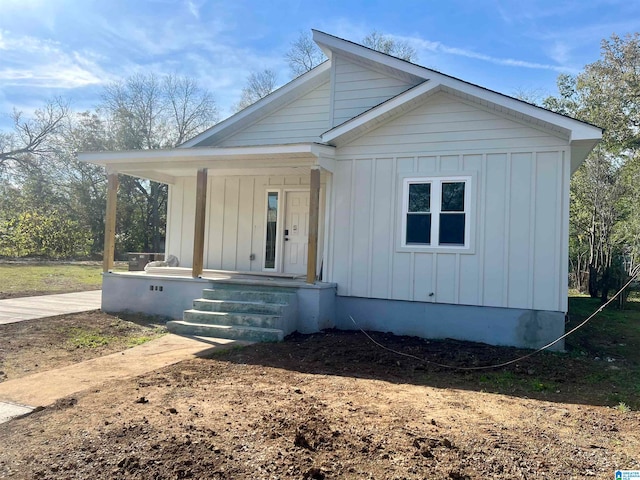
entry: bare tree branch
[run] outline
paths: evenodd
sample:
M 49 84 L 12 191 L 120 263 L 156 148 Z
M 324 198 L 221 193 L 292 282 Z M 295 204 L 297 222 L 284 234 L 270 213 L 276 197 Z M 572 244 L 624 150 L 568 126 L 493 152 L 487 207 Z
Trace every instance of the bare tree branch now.
M 291 44 L 291 47 L 285 55 L 285 57 L 288 62 L 291 71 L 294 77 L 304 74 L 323 62 L 326 58 L 323 53 L 313 41 L 309 33 L 300 32 L 298 39 Z
M 362 40 L 362 44 L 367 47 L 377 51 L 400 58 L 407 61 L 415 62 L 417 58 L 417 54 L 414 48 L 410 46 L 408 42 L 394 39 L 377 31 L 373 31 Z
M 276 88 L 277 76 L 273 70 L 265 69 L 264 71 L 251 73 L 247 80 L 247 85 L 243 88 L 240 101 L 235 106 L 235 110 L 239 111 L 249 106 L 269 94 Z
M 41 109 L 35 111 L 32 118 L 25 119 L 22 112 L 15 110 L 11 116 L 13 123 L 13 131 L 9 133 L 0 133 L 0 169 L 5 169 L 14 164 L 20 166 L 27 166 L 32 165 L 40 159 L 55 152 L 59 146 L 56 138 L 64 126 L 64 120 L 69 116 L 69 107 L 66 102 L 58 98 L 49 102 Z

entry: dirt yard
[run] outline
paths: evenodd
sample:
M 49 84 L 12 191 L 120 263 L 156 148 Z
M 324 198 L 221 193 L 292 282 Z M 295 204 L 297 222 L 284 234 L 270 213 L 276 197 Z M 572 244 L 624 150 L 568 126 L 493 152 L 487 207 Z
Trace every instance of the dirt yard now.
M 0 326 L 0 382 L 68 365 L 85 360 L 114 353 L 150 340 L 167 332 L 163 324 L 152 318 L 139 315 L 123 315 L 121 318 L 94 311 L 37 320 L 23 321 Z
M 141 378 L 107 384 L 99 390 L 81 393 L 29 416 L 0 425 L 0 478 L 95 479 L 129 478 L 152 479 L 204 478 L 218 479 L 612 479 L 615 468 L 640 469 L 640 413 L 614 404 L 600 388 L 590 387 L 584 378 L 612 366 L 584 356 L 541 355 L 499 371 L 465 372 L 449 370 L 393 354 L 371 344 L 363 334 L 331 331 L 323 334 L 292 336 L 282 343 L 256 345 L 178 364 Z M 480 365 L 517 357 L 522 351 L 453 341 L 439 342 L 375 333 L 375 339 L 386 346 L 435 362 L 462 365 Z

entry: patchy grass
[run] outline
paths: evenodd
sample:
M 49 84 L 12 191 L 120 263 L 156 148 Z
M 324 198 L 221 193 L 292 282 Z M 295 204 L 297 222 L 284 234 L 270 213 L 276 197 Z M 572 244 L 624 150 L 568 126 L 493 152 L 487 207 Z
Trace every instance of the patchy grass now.
M 611 307 L 600 313 L 582 328 L 566 339 L 566 353 L 543 352 L 531 358 L 506 368 L 467 375 L 465 388 L 481 389 L 490 392 L 550 399 L 561 397 L 567 401 L 574 401 L 611 406 L 619 410 L 629 409 L 640 410 L 640 300 L 634 296 L 627 304 L 627 309 L 621 310 Z M 583 295 L 569 297 L 569 320 L 565 330 L 575 327 L 601 306 L 600 301 Z M 513 359 L 518 356 L 514 350 Z
M 152 340 L 166 334 L 164 322 L 157 318 L 141 315 L 128 314 L 118 317 L 94 311 L 0 325 L 0 382 L 43 371 L 114 353 Z
M 130 337 L 126 344 L 127 348 L 137 346 L 148 342 L 166 333 L 166 330 L 162 329 L 158 329 L 154 335 L 150 336 L 146 335 L 135 337 Z
M 96 348 L 106 346 L 117 339 L 117 337 L 103 334 L 98 330 L 90 329 L 86 330 L 81 328 L 75 328 L 71 330 L 71 336 L 68 341 L 73 346 L 77 348 Z
M 102 269 L 100 262 L 75 262 L 71 263 L 51 262 L 42 263 L 22 262 L 0 263 L 0 298 L 19 297 L 101 289 L 102 279 L 101 275 Z M 115 270 L 126 270 L 126 263 L 120 261 Z

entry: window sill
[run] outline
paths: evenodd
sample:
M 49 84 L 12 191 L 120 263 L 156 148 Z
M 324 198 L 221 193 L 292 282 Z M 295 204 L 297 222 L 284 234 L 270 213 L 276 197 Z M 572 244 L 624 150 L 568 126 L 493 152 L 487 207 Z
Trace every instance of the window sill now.
M 406 246 L 400 246 L 396 248 L 396 252 L 401 253 L 428 253 L 463 254 L 468 255 L 475 254 L 475 249 L 469 246 L 431 246 L 410 245 Z

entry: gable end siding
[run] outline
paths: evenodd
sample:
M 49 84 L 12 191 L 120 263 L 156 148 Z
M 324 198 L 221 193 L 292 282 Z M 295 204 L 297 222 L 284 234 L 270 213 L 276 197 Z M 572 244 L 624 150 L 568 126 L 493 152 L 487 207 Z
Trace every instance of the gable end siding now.
M 358 64 L 347 60 L 340 56 L 335 56 L 334 74 L 333 111 L 332 127 L 340 124 L 401 93 L 418 84 L 412 83 L 374 71 Z
M 328 81 L 314 90 L 290 103 L 274 113 L 262 119 L 243 130 L 219 142 L 216 146 L 227 147 L 298 143 L 309 142 L 320 142 L 320 134 L 329 129 L 329 97 L 330 89 Z

